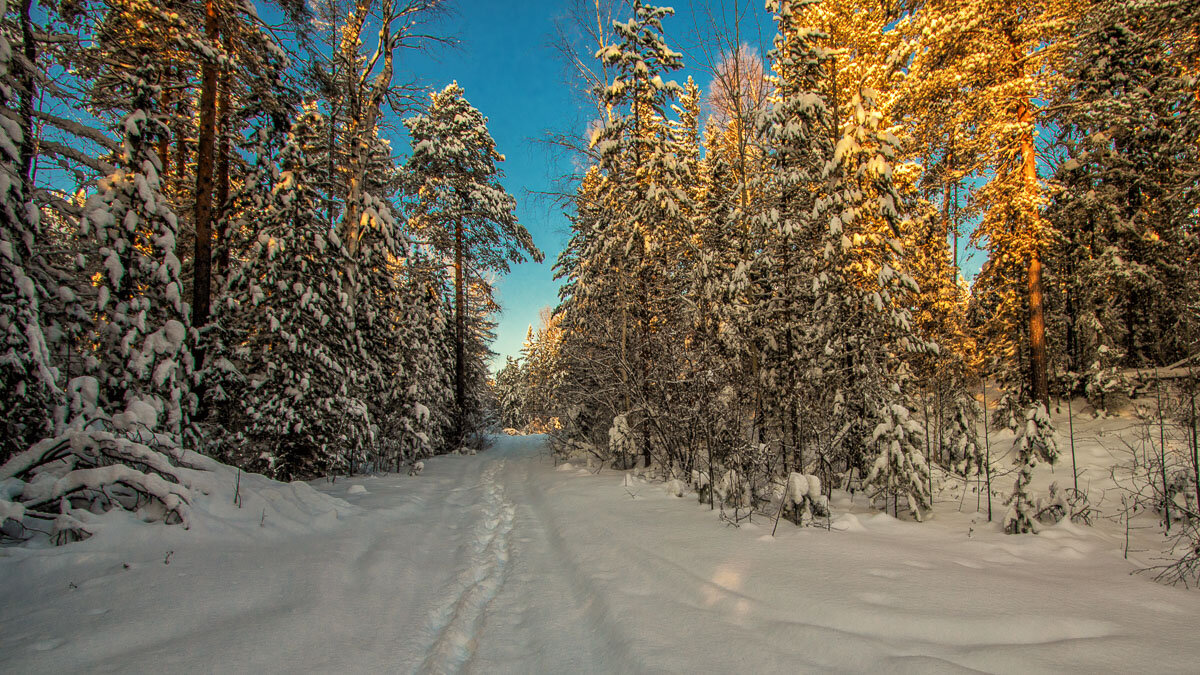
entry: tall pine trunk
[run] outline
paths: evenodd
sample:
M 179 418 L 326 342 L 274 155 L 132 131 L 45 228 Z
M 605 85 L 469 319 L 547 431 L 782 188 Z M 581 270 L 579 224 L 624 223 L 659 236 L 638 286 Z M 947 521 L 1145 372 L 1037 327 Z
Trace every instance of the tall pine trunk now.
M 230 161 L 231 143 L 230 139 L 231 75 L 229 69 L 224 69 L 221 74 L 219 87 L 218 120 L 218 140 L 216 174 L 216 203 L 218 211 L 218 219 L 216 272 L 219 277 L 224 277 L 228 270 L 230 255 L 229 246 L 228 215 L 230 192 Z M 231 49 L 231 41 L 227 31 L 225 38 L 225 48 L 228 53 Z
M 209 313 L 211 293 L 212 235 L 212 200 L 214 184 L 214 145 L 216 126 L 216 108 L 218 69 L 216 63 L 209 59 L 203 63 L 202 72 L 197 159 L 197 171 L 194 216 L 195 223 L 194 274 L 192 302 L 194 327 L 201 328 L 207 323 Z M 205 34 L 211 44 L 216 44 L 219 30 L 215 0 L 205 0 Z M 197 352 L 197 365 L 202 362 L 201 354 Z
M 174 163 L 176 180 L 176 190 L 183 191 L 182 183 L 187 167 L 188 159 L 187 136 L 187 127 L 185 123 L 189 113 L 188 108 L 190 77 L 181 62 L 175 66 L 175 74 L 181 89 L 174 95 L 175 103 L 175 115 L 171 122 L 171 134 L 175 140 L 175 151 L 176 155 Z
M 171 167 L 170 147 L 171 135 L 168 127 L 168 131 L 160 136 L 157 143 L 156 150 L 160 160 L 161 168 L 160 174 L 164 192 L 169 188 L 169 179 Z M 164 87 L 160 93 L 159 102 L 159 110 L 165 113 L 170 110 L 172 97 L 168 92 L 168 88 Z M 165 81 L 170 78 L 172 68 L 168 65 L 163 68 L 162 76 Z
M 1049 409 L 1046 344 L 1042 276 L 1042 264 L 1040 256 L 1040 229 L 1035 215 L 1031 221 L 1029 249 L 1028 280 L 1029 327 L 1030 336 L 1031 384 L 1033 396 Z M 1033 118 L 1030 101 L 1026 100 L 1018 108 L 1018 121 L 1023 125 L 1028 125 L 1028 130 L 1024 132 L 1021 141 L 1021 172 L 1028 191 L 1037 192 L 1037 179 L 1036 156 L 1032 130 Z
M 456 328 L 455 351 L 455 397 L 456 405 L 455 438 L 456 444 L 461 447 L 466 435 L 466 387 L 465 378 L 466 300 L 464 286 L 464 233 L 463 223 L 460 217 L 455 224 L 454 264 L 455 274 L 455 316 Z
M 19 96 L 19 114 L 22 137 L 19 150 L 20 162 L 20 178 L 24 183 L 24 193 L 28 196 L 33 195 L 32 178 L 36 138 L 34 133 L 33 114 L 34 101 L 38 94 L 34 73 L 37 67 L 37 53 L 33 33 L 33 25 L 31 17 L 31 0 L 23 0 L 20 7 L 20 15 L 22 39 L 22 50 L 25 63 L 21 69 Z

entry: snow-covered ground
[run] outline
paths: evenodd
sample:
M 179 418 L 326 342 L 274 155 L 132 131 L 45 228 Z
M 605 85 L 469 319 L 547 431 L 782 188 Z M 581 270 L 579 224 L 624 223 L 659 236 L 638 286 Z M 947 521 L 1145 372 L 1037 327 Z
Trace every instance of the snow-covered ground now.
M 504 437 L 485 454 L 429 459 L 421 476 L 367 477 L 313 485 L 275 486 L 247 478 L 244 508 L 209 506 L 190 532 L 163 525 L 123 528 L 59 549 L 0 549 L 0 672 L 439 672 L 518 673 L 649 672 L 1123 672 L 1195 672 L 1200 659 L 1200 594 L 1133 576 L 1114 527 L 1049 526 L 1041 535 L 1008 537 L 975 513 L 961 513 L 947 500 L 928 523 L 902 522 L 868 510 L 862 497 L 835 499 L 834 531 L 781 524 L 774 538 L 766 518 L 726 527 L 707 506 L 668 495 L 662 484 L 553 463 L 540 437 Z

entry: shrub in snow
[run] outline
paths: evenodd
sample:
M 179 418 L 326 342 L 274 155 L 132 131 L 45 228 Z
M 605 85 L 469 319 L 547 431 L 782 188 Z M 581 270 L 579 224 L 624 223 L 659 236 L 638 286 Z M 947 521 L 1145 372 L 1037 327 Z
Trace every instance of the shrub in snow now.
M 73 380 L 67 390 L 78 413 L 62 434 L 44 439 L 0 466 L 0 516 L 5 522 L 4 536 L 8 539 L 25 539 L 41 534 L 60 544 L 85 538 L 93 533 L 89 526 L 90 515 L 114 509 L 134 511 L 142 520 L 187 524 L 192 481 L 198 474 L 199 457 L 178 447 L 172 435 L 159 430 L 158 412 L 145 402 L 133 400 L 123 413 L 109 416 L 95 406 L 97 390 L 95 379 L 85 377 Z
M 743 479 L 737 470 L 730 469 L 718 479 L 712 488 L 723 505 L 728 505 L 737 508 L 747 508 L 753 503 L 749 483 Z
M 950 423 L 945 426 L 945 447 L 954 470 L 961 475 L 966 476 L 983 474 L 986 457 L 981 440 L 977 433 L 977 422 L 983 413 L 978 403 L 971 397 L 959 394 L 951 403 Z
M 814 516 L 825 517 L 829 515 L 828 501 L 821 491 L 821 481 L 817 476 L 798 473 L 791 473 L 788 478 L 781 507 L 783 516 L 798 525 L 802 525 L 803 513 L 807 507 Z
M 1085 494 L 1069 488 L 1061 489 L 1056 481 L 1050 484 L 1047 496 L 1036 498 L 1036 509 L 1037 519 L 1042 522 L 1057 523 L 1065 519 L 1090 525 L 1091 511 L 1090 504 Z
M 682 480 L 676 479 L 671 479 L 665 483 L 664 490 L 671 496 L 682 498 L 687 490 L 686 485 Z
M 1004 529 L 1007 534 L 1038 532 L 1036 521 L 1037 511 L 1033 495 L 1028 490 L 1033 470 L 1040 459 L 1052 464 L 1056 461 L 1059 451 L 1054 437 L 1055 431 L 1045 407 L 1039 402 L 1025 413 L 1025 424 L 1019 428 L 1014 444 L 1017 455 L 1015 462 L 1019 468 L 1013 491 L 1005 503 L 1009 508 L 1004 519 Z
M 423 461 L 418 461 L 413 464 L 410 468 L 408 475 L 413 476 L 419 476 L 422 472 L 425 466 Z
M 698 497 L 698 502 L 703 503 L 709 501 L 711 496 L 711 486 L 708 472 L 693 470 L 691 476 L 691 485 L 696 490 Z
M 621 458 L 623 464 L 631 462 L 636 453 L 636 445 L 626 415 L 622 414 L 614 417 L 608 433 L 609 439 L 609 451 L 613 456 Z

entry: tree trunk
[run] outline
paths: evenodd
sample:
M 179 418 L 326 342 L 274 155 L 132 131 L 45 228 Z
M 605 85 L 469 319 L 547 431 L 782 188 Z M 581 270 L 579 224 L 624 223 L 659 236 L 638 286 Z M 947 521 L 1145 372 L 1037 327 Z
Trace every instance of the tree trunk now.
M 1042 263 L 1040 257 L 1040 224 L 1036 215 L 1032 215 L 1028 235 L 1032 239 L 1029 243 L 1028 288 L 1031 374 L 1032 395 L 1049 410 L 1047 355 L 1042 280 Z M 1033 116 L 1030 101 L 1023 101 L 1018 109 L 1018 118 L 1021 123 L 1029 126 L 1029 130 L 1024 133 L 1021 140 L 1021 153 L 1022 173 L 1027 190 L 1037 193 L 1037 179 L 1036 156 L 1032 131 Z
M 217 65 L 209 59 L 202 66 L 202 80 L 200 100 L 196 188 L 194 212 L 195 239 L 193 268 L 194 272 L 192 301 L 193 325 L 198 328 L 202 327 L 208 322 L 211 294 L 212 207 L 214 164 L 214 144 L 216 125 L 216 105 L 218 72 Z M 216 44 L 219 30 L 215 0 L 205 0 L 205 34 L 211 44 Z M 199 350 L 196 355 L 197 366 L 202 361 Z
M 1042 286 L 1042 265 L 1038 252 L 1034 251 L 1030 255 L 1029 272 L 1029 299 L 1030 313 L 1029 322 L 1030 336 L 1032 391 L 1036 399 L 1049 409 L 1046 345 Z
M 159 137 L 156 150 L 161 163 L 160 176 L 163 192 L 167 193 L 168 181 L 171 167 L 170 146 L 171 134 L 169 129 Z M 168 88 L 164 87 L 159 99 L 159 110 L 164 114 L 170 109 L 171 97 L 168 93 Z M 163 68 L 163 79 L 167 80 L 172 70 L 169 65 Z
M 219 89 L 218 118 L 218 146 L 216 190 L 216 201 L 218 218 L 216 271 L 218 276 L 223 278 L 228 270 L 230 258 L 229 244 L 228 215 L 230 192 L 230 140 L 231 74 L 227 69 L 221 73 Z M 232 46 L 230 38 L 226 33 L 225 40 L 225 48 L 228 53 Z
M 461 446 L 465 438 L 466 426 L 466 391 L 465 374 L 466 302 L 464 286 L 464 233 L 463 223 L 460 217 L 455 224 L 454 266 L 455 276 L 455 316 L 456 328 L 455 351 L 455 398 L 456 404 L 455 437 L 456 444 Z
M 187 103 L 189 96 L 187 95 L 188 77 L 181 63 L 175 67 L 176 76 L 180 85 L 180 89 L 175 98 L 175 115 L 171 123 L 171 132 L 174 137 L 176 157 L 174 162 L 177 190 L 182 191 L 182 178 L 187 166 L 188 154 L 186 142 L 186 129 L 184 121 L 187 117 Z
M 33 119 L 33 102 L 37 95 L 34 73 L 37 61 L 36 46 L 34 42 L 31 15 L 31 0 L 22 0 L 20 11 L 23 55 L 28 64 L 21 67 L 19 102 L 19 113 L 22 136 L 19 150 L 20 158 L 20 177 L 24 184 L 24 195 L 30 200 L 33 194 L 32 173 L 35 150 L 35 139 Z

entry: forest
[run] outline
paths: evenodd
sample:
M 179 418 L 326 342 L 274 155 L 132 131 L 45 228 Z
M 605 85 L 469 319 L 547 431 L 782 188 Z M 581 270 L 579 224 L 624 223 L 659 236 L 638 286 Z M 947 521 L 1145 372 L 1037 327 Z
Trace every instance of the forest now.
M 946 480 L 986 482 L 988 515 L 1016 534 L 1089 509 L 1078 482 L 1049 509 L 1030 489 L 1035 466 L 1060 460 L 1065 440 L 1050 418 L 1074 402 L 1101 416 L 1153 396 L 1159 442 L 1139 466 L 1139 507 L 1160 513 L 1166 531 L 1200 542 L 1200 468 L 1195 401 L 1200 333 L 1200 5 L 1194 0 L 775 0 L 721 4 L 704 29 L 672 26 L 673 9 L 634 1 L 566 3 L 551 40 L 590 116 L 587 132 L 547 135 L 574 159 L 560 199 L 572 232 L 555 265 L 560 301 L 494 376 L 487 367 L 497 318 L 496 279 L 521 262 L 544 260 L 502 183 L 504 157 L 463 87 L 406 79 L 405 54 L 449 45 L 455 9 L 442 0 L 229 2 L 0 0 L 0 163 L 3 372 L 0 515 L 5 543 L 87 539 L 89 514 L 126 509 L 148 520 L 187 524 L 194 486 L 210 461 L 285 481 L 409 469 L 431 455 L 477 453 L 499 429 L 546 433 L 557 455 L 679 482 L 734 521 L 771 504 L 825 514 L 834 489 L 860 491 L 892 516 L 922 521 Z M 684 67 L 683 39 L 710 83 L 673 79 Z M 989 435 L 1013 433 L 1014 458 L 992 457 Z M 744 25 L 752 14 L 775 30 L 759 50 Z M 965 272 L 965 250 L 985 252 L 977 273 Z M 992 488 L 998 469 L 1016 483 Z
M 485 358 L 495 310 L 491 275 L 541 253 L 513 214 L 515 201 L 499 184 L 502 160 L 483 117 L 455 83 L 430 93 L 395 74 L 397 54 L 450 40 L 427 30 L 447 9 L 439 0 L 270 4 L 271 24 L 249 2 L 6 3 L 0 47 L 4 218 L 3 476 L 15 486 L 5 496 L 6 539 L 40 532 L 65 541 L 88 533 L 69 513 L 82 502 L 125 508 L 150 499 L 168 521 L 185 520 L 189 452 L 286 480 L 401 466 L 415 459 L 479 444 L 488 394 Z M 399 162 L 384 131 L 402 121 L 412 150 Z
M 539 4 L 435 0 L 0 0 L 0 672 L 1084 672 L 1196 670 L 1200 542 L 1200 0 L 692 0 L 673 9 L 638 0 L 544 0 Z M 538 129 L 522 148 L 513 129 Z
M 1050 414 L 1076 403 L 1093 419 L 1150 396 L 1159 431 L 1152 457 L 1142 461 L 1138 504 L 1158 513 L 1167 530 L 1181 516 L 1194 536 L 1200 493 L 1195 404 L 1200 298 L 1198 141 L 1200 137 L 1200 4 L 1183 1 L 1101 0 L 1090 2 L 767 1 L 776 30 L 764 60 L 736 21 L 710 21 L 720 31 L 708 50 L 694 50 L 713 78 L 707 90 L 670 79 L 685 63 L 671 41 L 671 9 L 636 2 L 606 30 L 591 30 L 595 60 L 577 52 L 571 62 L 589 86 L 596 113 L 576 189 L 568 195 L 572 238 L 556 264 L 561 301 L 495 378 L 504 426 L 547 433 L 559 454 L 587 458 L 588 466 L 647 467 L 665 479 L 682 479 L 708 503 L 752 511 L 761 504 L 798 505 L 805 489 L 829 499 L 834 488 L 863 489 L 885 511 L 919 520 L 931 509 L 935 485 L 950 479 L 987 482 L 988 510 L 1011 533 L 1036 532 L 1040 524 L 1089 511 L 1077 476 L 1050 509 L 1030 488 L 1035 465 L 1056 462 L 1067 448 L 1066 429 L 1055 430 Z M 987 441 L 1001 429 L 1013 434 L 1013 459 L 993 457 Z M 986 254 L 978 273 L 968 278 L 960 255 L 970 247 Z M 601 5 L 586 6 L 593 26 L 603 26 Z M 993 488 L 996 470 L 1013 477 Z

